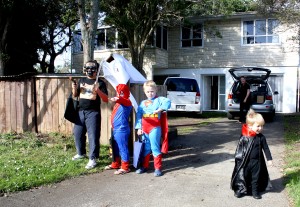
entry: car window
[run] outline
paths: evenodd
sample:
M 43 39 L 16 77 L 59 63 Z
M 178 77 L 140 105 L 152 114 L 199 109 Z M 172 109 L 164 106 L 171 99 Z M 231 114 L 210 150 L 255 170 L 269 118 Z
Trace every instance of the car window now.
M 240 82 L 238 81 L 234 83 L 232 90 L 232 91 L 235 95 L 238 90 L 239 90 Z
M 268 92 L 268 88 L 266 84 L 265 83 L 261 83 L 257 84 L 258 83 L 255 83 L 251 84 L 251 86 L 250 91 L 253 92 L 264 93 Z
M 176 91 L 193 92 L 198 92 L 199 90 L 199 88 L 196 80 L 192 79 L 178 78 L 170 78 L 172 79 L 168 79 L 166 83 L 168 92 L 169 91 Z

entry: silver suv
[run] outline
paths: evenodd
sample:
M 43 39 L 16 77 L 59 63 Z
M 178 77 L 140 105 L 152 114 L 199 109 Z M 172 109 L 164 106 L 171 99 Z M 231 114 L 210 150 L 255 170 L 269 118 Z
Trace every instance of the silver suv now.
M 240 77 L 243 76 L 245 77 L 246 81 L 250 86 L 250 90 L 251 108 L 255 110 L 255 111 L 264 115 L 265 119 L 269 121 L 272 121 L 275 115 L 275 105 L 273 102 L 273 96 L 278 94 L 277 90 L 274 94 L 267 80 L 269 78 L 271 71 L 270 69 L 254 67 L 241 67 L 239 68 L 232 68 L 228 70 L 234 80 L 233 84 L 228 95 L 227 104 L 227 115 L 228 119 L 232 119 L 239 116 L 239 105 L 240 101 L 236 92 L 239 90 L 240 82 Z

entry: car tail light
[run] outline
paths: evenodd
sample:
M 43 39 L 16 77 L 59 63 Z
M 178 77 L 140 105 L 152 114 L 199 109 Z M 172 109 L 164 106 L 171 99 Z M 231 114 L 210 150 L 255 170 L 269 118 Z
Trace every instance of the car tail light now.
M 272 96 L 271 95 L 267 95 L 266 98 L 266 100 L 272 100 Z
M 232 99 L 233 97 L 233 95 L 232 94 L 228 94 L 228 99 Z
M 196 95 L 195 100 L 195 104 L 198 104 L 200 101 L 200 92 L 197 92 Z

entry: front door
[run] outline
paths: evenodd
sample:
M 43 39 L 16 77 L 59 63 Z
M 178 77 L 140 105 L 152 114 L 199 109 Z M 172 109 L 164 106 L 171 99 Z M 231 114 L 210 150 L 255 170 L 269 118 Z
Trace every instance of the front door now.
M 203 79 L 203 100 L 203 110 L 225 110 L 225 83 L 225 76 L 223 75 L 212 75 L 210 76 L 204 76 Z

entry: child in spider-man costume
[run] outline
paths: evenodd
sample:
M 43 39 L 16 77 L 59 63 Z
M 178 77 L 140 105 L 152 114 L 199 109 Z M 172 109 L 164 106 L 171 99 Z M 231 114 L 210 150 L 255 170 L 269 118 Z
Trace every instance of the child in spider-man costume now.
M 113 150 L 114 158 L 113 162 L 109 165 L 105 167 L 106 170 L 111 169 L 119 169 L 113 173 L 117 175 L 120 174 L 124 174 L 130 172 L 129 165 L 129 161 L 130 157 L 129 156 L 128 141 L 130 133 L 129 118 L 132 108 L 132 104 L 129 98 L 130 94 L 129 87 L 124 84 L 120 84 L 116 86 L 117 96 L 110 99 L 110 101 L 115 102 L 111 117 L 111 122 L 113 137 Z
M 163 116 L 162 114 L 170 108 L 171 104 L 170 99 L 164 97 L 160 97 L 156 96 L 157 87 L 154 81 L 150 80 L 145 82 L 143 86 L 146 97 L 147 95 L 147 100 L 143 100 L 139 106 L 137 111 L 136 118 L 136 123 L 135 128 L 138 129 L 137 134 L 142 136 L 144 144 L 145 142 L 142 157 L 142 167 L 137 170 L 136 173 L 139 174 L 143 173 L 147 171 L 149 167 L 150 155 L 152 151 L 154 159 L 154 165 L 155 171 L 153 175 L 157 177 L 162 175 L 162 170 L 161 172 L 162 164 L 161 139 L 162 135 L 162 125 L 161 121 Z

